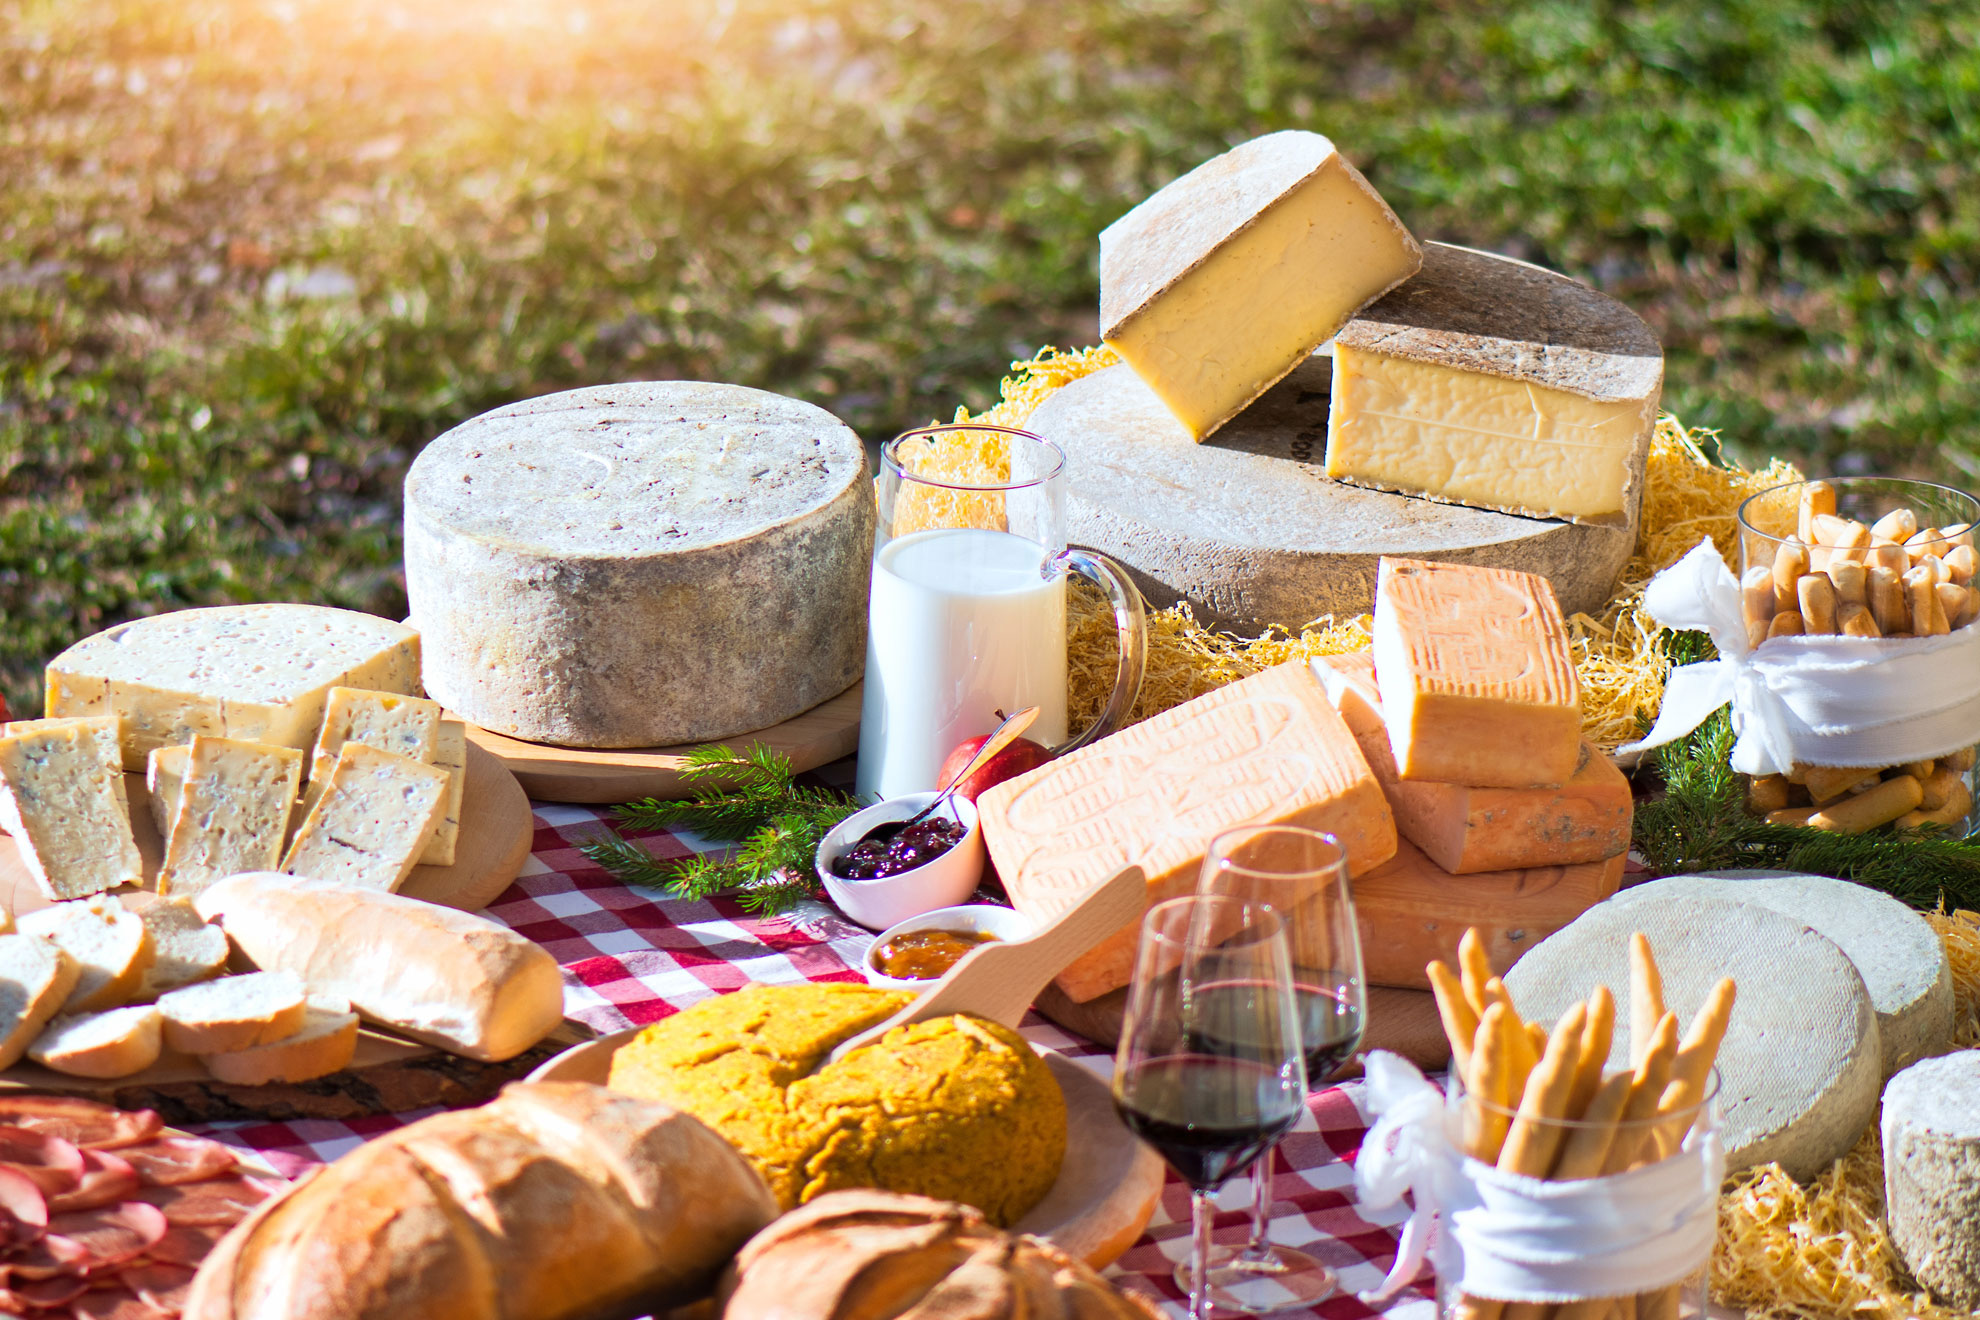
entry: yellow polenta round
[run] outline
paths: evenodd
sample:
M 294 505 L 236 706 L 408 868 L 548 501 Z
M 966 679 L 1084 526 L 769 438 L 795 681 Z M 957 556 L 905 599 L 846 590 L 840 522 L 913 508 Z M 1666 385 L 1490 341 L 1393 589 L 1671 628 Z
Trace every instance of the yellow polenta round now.
M 1050 1069 L 1015 1030 L 960 1014 L 896 1029 L 876 1043 L 812 1072 L 835 1044 L 883 1020 L 913 1000 L 913 994 L 850 984 L 810 984 L 794 986 L 753 986 L 705 1001 L 649 1027 L 614 1057 L 610 1078 L 613 1089 L 673 1104 L 716 1128 L 757 1165 L 785 1210 L 832 1190 L 871 1187 L 972 1204 L 1000 1227 L 1014 1223 L 1040 1201 L 1057 1178 L 1067 1139 L 1064 1100 Z

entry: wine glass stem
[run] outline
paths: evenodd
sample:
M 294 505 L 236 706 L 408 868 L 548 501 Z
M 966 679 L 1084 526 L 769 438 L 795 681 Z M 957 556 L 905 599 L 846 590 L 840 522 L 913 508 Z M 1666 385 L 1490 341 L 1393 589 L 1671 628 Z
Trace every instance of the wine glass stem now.
M 1259 1159 L 1252 1172 L 1253 1198 L 1250 1240 L 1239 1258 L 1250 1264 L 1269 1266 L 1277 1264 L 1270 1237 L 1271 1210 L 1274 1203 L 1275 1146 Z
M 1192 1265 L 1188 1315 L 1190 1320 L 1210 1320 L 1211 1310 L 1210 1258 L 1215 1207 L 1211 1192 L 1199 1189 L 1192 1192 Z

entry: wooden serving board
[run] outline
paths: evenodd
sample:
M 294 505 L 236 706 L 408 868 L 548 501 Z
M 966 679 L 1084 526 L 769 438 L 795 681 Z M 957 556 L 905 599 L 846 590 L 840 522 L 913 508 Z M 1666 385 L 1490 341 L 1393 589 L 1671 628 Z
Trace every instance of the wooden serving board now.
M 535 828 L 527 795 L 500 760 L 471 744 L 469 748 L 456 864 L 447 867 L 417 866 L 399 893 L 465 911 L 479 911 L 512 883 L 530 852 Z M 33 880 L 12 837 L 0 833 L 0 905 L 14 916 L 45 907 L 51 903 Z M 154 887 L 164 848 L 153 821 L 143 774 L 126 774 L 134 832 L 145 867 L 146 888 Z
M 1059 1176 L 1047 1197 L 1012 1229 L 1041 1236 L 1097 1269 L 1112 1263 L 1138 1239 L 1151 1218 L 1164 1182 L 1165 1164 L 1155 1151 L 1128 1132 L 1115 1111 L 1106 1083 L 1075 1061 L 1050 1049 L 1039 1051 L 1059 1083 L 1066 1102 L 1069 1141 Z M 576 1046 L 537 1068 L 529 1080 L 607 1082 L 612 1055 L 638 1035 L 640 1028 L 631 1028 Z
M 532 799 L 577 804 L 613 804 L 648 798 L 688 797 L 693 790 L 681 775 L 693 745 L 616 749 L 569 748 L 522 741 L 467 723 L 470 744 L 501 760 Z M 857 751 L 863 685 L 856 684 L 838 696 L 771 728 L 714 741 L 739 749 L 758 742 L 787 757 L 796 771 L 809 770 Z

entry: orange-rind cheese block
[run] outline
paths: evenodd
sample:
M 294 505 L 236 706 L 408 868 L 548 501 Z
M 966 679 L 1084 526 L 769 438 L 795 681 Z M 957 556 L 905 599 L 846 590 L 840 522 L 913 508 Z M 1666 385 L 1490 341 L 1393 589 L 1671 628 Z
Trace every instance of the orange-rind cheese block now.
M 1379 564 L 1373 628 L 1373 662 L 1382 679 L 1384 717 L 1398 770 L 1402 779 L 1513 788 L 1564 784 L 1575 772 L 1581 747 L 1579 686 L 1565 625 L 1552 589 L 1544 578 L 1514 571 L 1383 557 Z
M 1633 805 L 1629 781 L 1594 744 L 1583 739 L 1575 772 L 1559 787 L 1497 788 L 1400 779 L 1389 743 L 1372 656 L 1362 652 L 1315 659 L 1314 672 L 1358 742 L 1388 799 L 1400 833 L 1446 871 L 1456 874 L 1600 861 L 1628 851 Z
M 1335 834 L 1347 852 L 1350 875 L 1366 874 L 1395 855 L 1397 838 L 1391 809 L 1355 740 L 1304 662 L 1295 661 L 1221 688 L 985 791 L 977 805 L 988 850 L 1015 908 L 1038 921 L 1048 921 L 1125 865 L 1139 864 L 1147 875 L 1149 903 L 1193 891 L 1210 839 L 1226 829 L 1245 824 L 1293 823 Z M 1056 981 L 1067 996 L 1081 1003 L 1129 982 L 1138 927 L 1130 924 L 1073 963 Z

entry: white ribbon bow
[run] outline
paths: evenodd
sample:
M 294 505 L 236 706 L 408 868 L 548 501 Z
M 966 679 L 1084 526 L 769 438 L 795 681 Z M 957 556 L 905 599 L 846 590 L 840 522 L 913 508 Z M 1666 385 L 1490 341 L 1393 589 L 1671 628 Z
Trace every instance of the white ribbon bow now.
M 1429 1254 L 1440 1276 L 1473 1295 L 1516 1301 L 1555 1302 L 1649 1291 L 1684 1280 L 1708 1257 L 1716 1229 L 1716 1193 L 1724 1175 L 1724 1154 L 1715 1128 L 1691 1132 L 1678 1154 L 1635 1170 L 1601 1178 L 1553 1181 L 1504 1172 L 1465 1156 L 1451 1138 L 1456 1117 L 1439 1092 L 1408 1061 L 1378 1050 L 1367 1057 L 1367 1095 L 1379 1116 L 1356 1161 L 1357 1188 L 1364 1203 L 1379 1209 L 1395 1203 L 1407 1188 L 1416 1201 L 1388 1276 L 1379 1288 L 1359 1295 L 1364 1304 L 1380 1305 L 1413 1279 Z
M 1741 590 L 1709 537 L 1650 581 L 1644 595 L 1644 610 L 1665 628 L 1707 631 L 1721 657 L 1672 671 L 1655 725 L 1647 736 L 1618 750 L 1631 754 L 1684 737 L 1730 700 L 1736 740 L 1730 759 L 1733 769 L 1746 774 L 1788 773 L 1796 764 L 1842 767 L 1880 767 L 1941 757 L 1980 741 L 1980 626 L 1934 637 L 1878 639 L 1831 635 L 1779 637 L 1751 647 L 1741 611 Z

